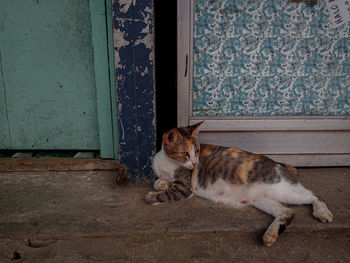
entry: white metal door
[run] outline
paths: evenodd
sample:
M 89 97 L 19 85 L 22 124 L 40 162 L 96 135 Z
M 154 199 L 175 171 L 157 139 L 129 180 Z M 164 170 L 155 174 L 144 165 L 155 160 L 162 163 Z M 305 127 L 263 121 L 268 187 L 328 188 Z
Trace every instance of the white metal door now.
M 207 143 L 238 147 L 248 151 L 269 155 L 273 159 L 286 162 L 298 166 L 337 166 L 350 165 L 350 24 L 345 24 L 336 28 L 331 25 L 325 1 L 318 1 L 315 6 L 309 7 L 302 3 L 292 3 L 288 1 L 235 1 L 229 0 L 209 1 L 178 0 L 178 125 L 187 125 L 203 120 L 207 120 L 201 129 L 200 141 Z

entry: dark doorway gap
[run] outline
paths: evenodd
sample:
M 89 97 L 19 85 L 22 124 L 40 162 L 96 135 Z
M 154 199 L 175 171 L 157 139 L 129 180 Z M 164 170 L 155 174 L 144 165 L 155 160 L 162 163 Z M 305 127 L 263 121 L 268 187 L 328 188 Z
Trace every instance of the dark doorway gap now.
M 155 43 L 155 78 L 156 100 L 156 142 L 157 152 L 161 147 L 162 134 L 172 128 L 176 127 L 177 123 L 177 1 L 154 0 L 154 13 Z
M 93 153 L 93 158 L 101 158 L 100 155 L 99 151 L 91 150 L 39 150 L 26 150 L 20 149 L 18 150 L 0 150 L 0 158 L 9 158 L 13 157 L 16 153 L 28 153 L 32 158 L 49 157 L 73 158 L 77 153 Z

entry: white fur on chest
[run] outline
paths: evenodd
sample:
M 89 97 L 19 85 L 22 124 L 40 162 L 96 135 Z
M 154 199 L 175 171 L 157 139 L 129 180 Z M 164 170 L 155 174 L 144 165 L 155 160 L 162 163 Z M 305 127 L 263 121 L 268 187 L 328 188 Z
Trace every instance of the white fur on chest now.
M 163 149 L 161 149 L 154 157 L 152 166 L 155 173 L 159 178 L 166 180 L 169 182 L 173 181 L 174 177 L 174 173 L 177 168 L 179 168 L 180 164 L 174 160 L 173 160 L 167 156 Z

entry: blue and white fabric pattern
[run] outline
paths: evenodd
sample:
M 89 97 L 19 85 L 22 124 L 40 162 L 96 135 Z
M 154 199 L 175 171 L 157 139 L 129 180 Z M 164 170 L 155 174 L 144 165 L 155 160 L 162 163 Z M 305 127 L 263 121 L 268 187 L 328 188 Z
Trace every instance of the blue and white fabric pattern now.
M 349 23 L 333 29 L 324 0 L 318 0 L 315 6 L 309 7 L 302 3 L 293 3 L 286 0 L 195 0 L 194 36 L 194 69 L 192 95 L 192 104 L 193 116 L 302 116 L 306 115 L 333 116 L 350 116 L 350 27 Z

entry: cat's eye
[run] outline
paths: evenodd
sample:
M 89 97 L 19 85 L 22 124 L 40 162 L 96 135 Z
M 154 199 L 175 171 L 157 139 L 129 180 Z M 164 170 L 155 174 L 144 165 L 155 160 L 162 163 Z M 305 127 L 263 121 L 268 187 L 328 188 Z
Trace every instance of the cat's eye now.
M 180 154 L 183 156 L 187 156 L 189 154 L 186 152 L 181 152 Z

